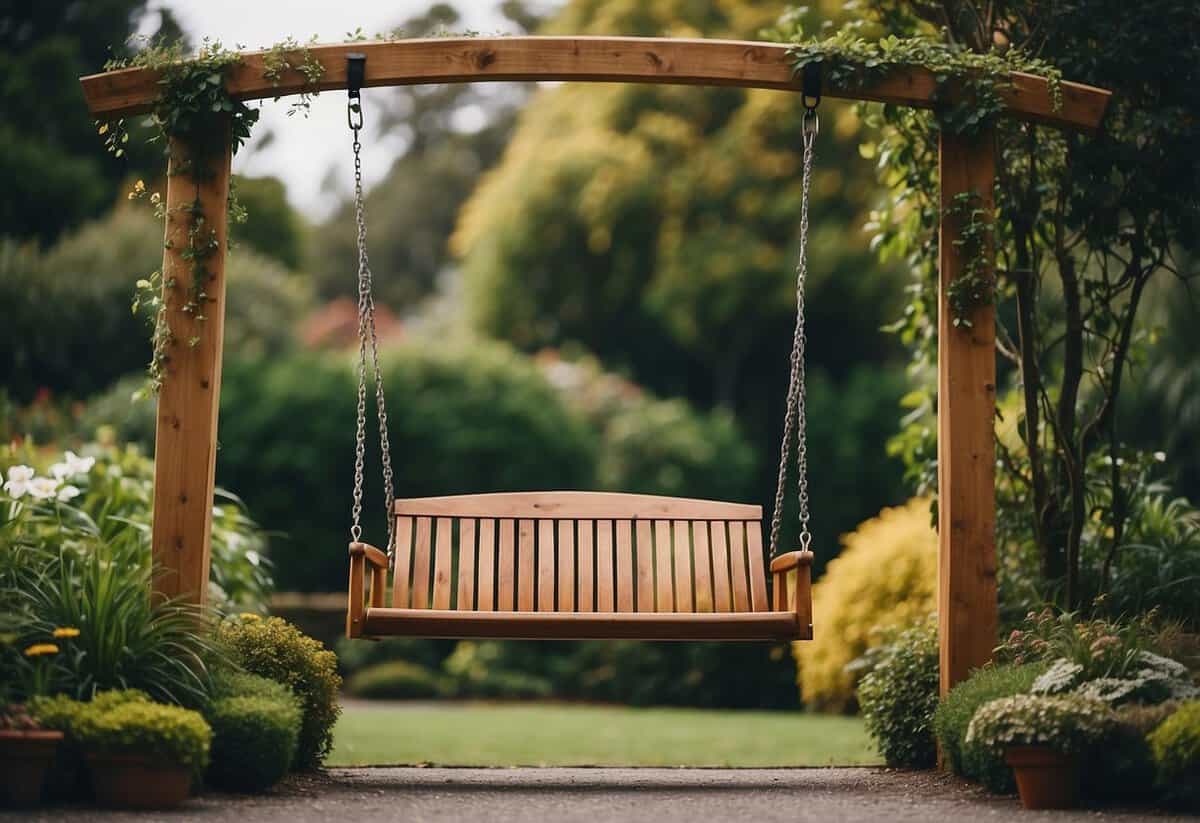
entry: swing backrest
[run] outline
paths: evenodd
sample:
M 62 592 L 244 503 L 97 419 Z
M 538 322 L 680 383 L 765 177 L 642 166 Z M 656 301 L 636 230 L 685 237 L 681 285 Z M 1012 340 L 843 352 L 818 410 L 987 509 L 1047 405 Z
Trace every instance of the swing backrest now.
M 595 492 L 520 492 L 420 498 L 395 501 L 397 533 L 392 595 L 395 608 L 559 612 L 768 612 L 762 540 L 762 506 L 634 494 Z

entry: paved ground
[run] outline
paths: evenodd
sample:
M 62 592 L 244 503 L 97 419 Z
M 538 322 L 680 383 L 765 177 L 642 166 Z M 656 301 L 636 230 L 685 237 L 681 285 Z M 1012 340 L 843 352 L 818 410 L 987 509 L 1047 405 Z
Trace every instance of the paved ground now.
M 101 813 L 94 810 L 55 809 L 35 814 L 0 814 L 0 819 L 88 821 L 235 821 L 239 823 L 341 823 L 345 821 L 394 820 L 415 823 L 426 821 L 484 821 L 488 823 L 562 821 L 597 823 L 646 819 L 658 823 L 695 823 L 699 821 L 878 821 L 882 823 L 954 823 L 972 820 L 999 821 L 1011 818 L 1030 822 L 1172 820 L 1165 816 L 1103 811 L 1022 813 L 1015 798 L 994 798 L 969 785 L 939 773 L 914 773 L 872 768 L 756 769 L 661 769 L 561 768 L 533 769 L 360 768 L 331 770 L 325 775 L 294 780 L 267 797 L 205 796 L 172 813 Z

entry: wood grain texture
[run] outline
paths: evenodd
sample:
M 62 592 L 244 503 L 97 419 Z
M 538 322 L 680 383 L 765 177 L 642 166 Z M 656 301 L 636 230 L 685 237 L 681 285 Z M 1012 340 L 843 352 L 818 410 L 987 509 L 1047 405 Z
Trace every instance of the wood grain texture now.
M 634 579 L 633 528 L 631 521 L 622 519 L 615 522 L 616 545 L 616 561 L 617 611 L 625 613 L 634 611 L 635 604 Z
M 498 525 L 499 530 L 498 547 L 497 594 L 498 600 L 497 611 L 512 611 L 516 606 L 517 575 L 516 538 L 517 522 L 510 519 L 500 519 Z
M 800 91 L 786 45 L 766 42 L 628 37 L 540 37 L 531 36 L 403 40 L 312 46 L 308 51 L 326 70 L 315 87 L 321 91 L 346 88 L 346 54 L 356 52 L 367 55 L 365 85 L 369 87 L 438 83 L 517 80 L 561 80 L 727 86 Z M 1048 124 L 1090 130 L 1098 128 L 1107 105 L 1109 92 L 1078 84 L 1062 82 L 1062 108 L 1055 109 L 1046 80 L 1029 74 L 1014 74 L 1011 86 L 997 89 L 1011 116 Z M 91 115 L 103 120 L 147 112 L 160 91 L 158 72 L 137 68 L 82 77 L 81 82 Z M 918 68 L 902 69 L 868 88 L 834 87 L 827 82 L 822 92 L 827 97 L 867 100 L 926 108 L 933 107 L 937 85 L 931 72 Z M 270 81 L 264 77 L 266 54 L 247 51 L 241 64 L 230 71 L 226 84 L 234 98 L 247 100 L 298 94 L 308 86 L 296 70 Z
M 672 566 L 672 547 L 670 521 L 660 520 L 654 522 L 655 587 L 655 611 L 667 613 L 675 611 Z
M 477 573 L 477 610 L 490 611 L 496 609 L 495 598 L 496 531 L 496 519 L 485 518 L 479 521 L 478 532 Z M 512 579 L 511 569 L 508 579 Z
M 365 606 L 363 589 L 364 581 L 364 567 L 365 563 L 363 555 L 352 550 L 350 556 L 349 573 L 348 604 L 346 622 L 346 636 L 352 638 L 362 636 L 364 629 Z
M 545 491 L 529 492 L 495 493 L 404 499 L 395 501 L 395 512 L 399 514 L 462 517 L 509 517 L 535 519 L 572 519 L 610 517 L 640 518 L 733 519 L 761 519 L 762 509 L 757 505 L 649 495 L 606 492 Z
M 157 402 L 152 533 L 152 557 L 161 573 L 155 575 L 153 586 L 157 598 L 180 598 L 203 605 L 208 595 L 211 532 L 226 293 L 225 258 L 230 170 L 229 146 L 200 180 L 188 172 L 192 161 L 187 145 L 175 139 L 169 144 L 163 265 L 164 281 L 178 281 L 175 288 L 164 285 L 165 319 L 171 333 Z M 193 284 L 193 268 L 187 257 L 194 202 L 203 209 L 207 227 L 218 250 L 204 263 L 210 279 L 200 285 L 210 298 L 202 307 L 203 321 L 185 309 L 186 297 Z
M 713 582 L 715 611 L 720 612 L 729 612 L 732 608 L 730 580 L 730 568 L 726 527 L 724 523 L 713 523 L 708 530 L 710 534 L 713 572 Z
M 695 612 L 693 596 L 693 576 L 689 527 L 688 521 L 677 520 L 672 523 L 673 543 L 673 560 L 675 584 L 675 599 L 674 610 L 680 612 Z
M 940 687 L 943 695 L 972 670 L 990 661 L 997 629 L 994 469 L 994 427 L 996 394 L 995 317 L 992 303 L 975 308 L 970 327 L 956 327 L 947 295 L 950 284 L 963 272 L 965 261 L 958 242 L 962 227 L 958 218 L 949 211 L 957 194 L 969 191 L 983 198 L 975 207 L 987 216 L 992 213 L 995 166 L 995 134 L 989 129 L 974 140 L 941 132 L 939 153 L 942 217 L 939 240 L 938 392 L 939 583 L 938 606 L 940 649 Z M 991 272 L 993 249 L 984 249 Z
M 613 520 L 597 520 L 596 525 L 596 574 L 597 612 L 617 612 L 616 588 L 614 584 L 614 559 Z M 632 569 L 629 563 L 627 580 L 632 581 Z M 629 608 L 621 609 L 621 611 L 632 611 L 632 602 L 630 598 Z M 626 590 L 630 589 L 627 583 Z
M 577 610 L 583 612 L 590 612 L 595 610 L 594 556 L 594 548 L 593 521 L 584 519 L 577 522 L 577 558 L 576 562 L 577 572 L 576 584 L 577 588 Z
M 735 612 L 742 612 L 751 611 L 751 599 L 747 575 L 745 525 L 741 522 L 732 522 L 728 524 L 729 530 L 729 552 L 730 556 L 732 596 Z
M 432 550 L 432 519 L 427 517 L 419 517 L 416 521 L 416 535 L 414 543 L 414 550 L 412 596 L 411 607 L 421 609 L 430 607 L 429 596 L 431 558 Z
M 572 611 L 576 609 L 575 596 L 575 522 L 571 520 L 560 520 L 556 522 L 558 527 L 557 542 L 557 594 L 556 607 L 558 611 Z
M 449 609 L 451 604 L 452 578 L 452 518 L 438 518 L 436 522 L 436 553 L 434 567 L 433 598 L 433 609 Z
M 751 605 L 753 612 L 769 610 L 770 606 L 767 598 L 762 535 L 762 526 L 760 521 L 752 521 L 745 524 L 747 548 L 748 571 L 751 587 Z
M 537 525 L 537 565 L 538 569 L 537 584 L 537 610 L 542 611 L 555 611 L 555 558 L 554 535 L 554 520 L 538 520 Z
M 396 522 L 396 533 L 395 566 L 393 572 L 393 606 L 399 608 L 406 608 L 410 606 L 413 544 L 413 530 L 414 522 L 413 518 L 406 516 L 398 516 Z
M 456 593 L 456 608 L 460 610 L 470 610 L 475 608 L 476 526 L 476 520 L 465 518 L 459 521 L 458 582 Z
M 700 612 L 716 612 L 712 582 L 711 555 L 709 541 L 709 523 L 705 521 L 694 521 L 690 524 L 692 539 L 692 551 L 694 567 L 694 579 L 695 611 Z
M 636 588 L 636 608 L 638 612 L 655 612 L 654 581 L 654 553 L 651 521 L 645 520 L 637 520 L 635 529 L 636 545 L 637 583 Z
M 517 521 L 518 563 L 517 607 L 518 611 L 533 611 L 535 603 L 535 536 L 534 525 L 536 521 L 523 519 Z
M 364 619 L 364 633 L 369 636 L 403 636 L 439 638 L 572 639 L 601 639 L 769 641 L 799 639 L 800 633 L 794 612 L 772 612 L 719 614 L 638 612 L 626 614 L 533 612 L 495 613 L 380 608 L 367 610 Z

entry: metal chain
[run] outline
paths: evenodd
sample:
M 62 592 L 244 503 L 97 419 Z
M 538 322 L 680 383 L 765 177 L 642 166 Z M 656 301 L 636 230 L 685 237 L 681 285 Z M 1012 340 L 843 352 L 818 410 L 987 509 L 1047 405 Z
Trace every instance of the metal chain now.
M 366 244 L 366 230 L 362 173 L 360 131 L 362 127 L 361 108 L 355 111 L 355 103 L 351 103 L 349 115 L 353 138 L 354 171 L 355 189 L 354 193 L 358 256 L 358 324 L 359 346 L 355 475 L 353 496 L 351 537 L 356 542 L 360 542 L 362 531 L 361 525 L 365 456 L 367 353 L 369 345 L 372 360 L 383 475 L 388 536 L 387 557 L 392 558 L 395 541 L 395 525 L 392 513 L 394 506 L 394 489 L 383 381 L 379 360 L 372 278 Z
M 819 120 L 814 108 L 808 108 L 803 116 L 802 127 L 803 152 L 802 189 L 798 259 L 796 266 L 796 298 L 797 310 L 790 361 L 790 374 L 774 509 L 771 521 L 769 544 L 770 557 L 777 555 L 779 534 L 784 504 L 789 457 L 793 435 L 797 438 L 796 452 L 801 550 L 808 550 L 811 543 L 807 461 L 806 424 L 806 367 L 805 290 L 807 271 L 807 244 L 809 220 L 809 192 L 815 140 L 819 130 Z

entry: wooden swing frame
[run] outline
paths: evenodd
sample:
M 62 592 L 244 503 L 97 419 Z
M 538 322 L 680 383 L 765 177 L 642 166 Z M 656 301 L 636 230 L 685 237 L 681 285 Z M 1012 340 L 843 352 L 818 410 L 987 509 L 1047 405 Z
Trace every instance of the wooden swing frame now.
M 942 217 L 939 233 L 938 414 L 939 556 L 938 609 L 943 693 L 990 658 L 997 626 L 993 424 L 995 409 L 995 319 L 992 305 L 976 307 L 969 327 L 954 326 L 946 289 L 966 266 L 959 244 L 963 226 L 949 207 L 962 192 L 977 195 L 989 213 L 993 205 L 996 140 L 989 130 L 973 138 L 941 133 L 939 144 Z M 188 145 L 174 141 L 166 191 L 167 219 L 163 270 L 175 272 L 183 293 L 189 288 L 190 268 L 180 259 L 189 220 L 181 208 L 198 197 L 222 251 L 210 259 L 209 304 L 203 330 L 176 301 L 168 300 L 167 321 L 176 342 L 198 338 L 196 345 L 172 343 L 158 401 L 152 554 L 165 573 L 156 580 L 157 593 L 203 602 L 207 591 L 225 300 L 226 203 L 230 184 L 230 154 L 216 164 L 215 175 L 199 181 L 187 173 Z M 461 82 L 554 80 L 726 86 L 801 92 L 786 45 L 739 41 L 616 37 L 502 37 L 388 41 L 310 47 L 310 54 L 325 67 L 319 90 L 346 89 L 346 57 L 351 52 L 367 54 L 365 87 Z M 1110 95 L 1106 90 L 1068 82 L 1061 83 L 1061 106 L 1056 108 L 1046 79 L 1017 73 L 1000 92 L 1008 117 L 1090 133 L 1099 130 Z M 90 111 L 97 119 L 110 120 L 149 111 L 160 92 L 158 73 L 148 69 L 128 69 L 80 78 Z M 933 108 L 938 85 L 930 71 L 911 67 L 866 88 L 840 88 L 825 83 L 824 96 Z M 264 79 L 265 53 L 247 53 L 227 78 L 230 93 L 245 101 L 312 91 L 298 71 L 290 71 L 276 81 Z M 985 249 L 991 269 L 995 252 Z

